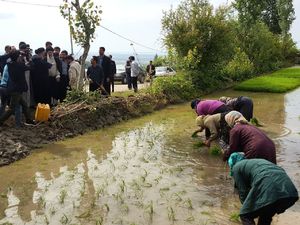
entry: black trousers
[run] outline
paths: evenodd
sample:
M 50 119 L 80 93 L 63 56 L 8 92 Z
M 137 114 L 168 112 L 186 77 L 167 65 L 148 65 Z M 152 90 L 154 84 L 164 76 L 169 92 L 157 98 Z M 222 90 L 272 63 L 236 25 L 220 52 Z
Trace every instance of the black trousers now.
M 111 78 L 107 77 L 104 79 L 103 86 L 104 88 L 109 95 L 111 94 L 111 90 L 110 79 Z
M 252 117 L 253 117 L 253 102 L 250 98 L 243 96 L 239 96 L 237 102 L 238 100 L 235 110 L 240 112 L 249 122 Z
M 130 90 L 132 89 L 132 85 L 131 76 L 130 74 L 126 74 L 126 78 L 129 91 Z
M 276 201 L 276 202 L 266 206 L 258 210 L 251 213 L 240 215 L 241 220 L 243 225 L 255 225 L 254 219 L 258 217 L 258 224 L 256 225 L 270 225 L 272 221 L 272 217 L 276 214 L 278 214 L 282 213 L 287 209 L 293 205 L 295 204 L 295 203 L 298 199 L 298 197 L 291 197 L 289 198 L 283 198 Z
M 95 90 L 99 89 L 100 86 L 94 83 L 90 83 L 89 86 L 89 91 L 92 92 L 97 91 Z
M 0 119 L 0 124 L 1 124 L 7 120 L 15 111 L 16 107 L 17 107 L 20 105 L 22 106 L 23 114 L 25 115 L 26 121 L 30 120 L 30 115 L 28 110 L 27 105 L 25 101 L 22 97 L 22 93 L 11 93 L 11 100 L 9 109 L 5 112 L 3 114 Z
M 131 77 L 132 85 L 135 93 L 136 92 L 138 91 L 137 78 L 138 77 Z

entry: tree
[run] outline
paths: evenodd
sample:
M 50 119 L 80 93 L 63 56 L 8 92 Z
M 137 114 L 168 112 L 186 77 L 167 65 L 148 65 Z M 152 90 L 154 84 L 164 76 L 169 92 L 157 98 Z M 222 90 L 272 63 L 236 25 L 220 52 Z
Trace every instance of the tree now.
M 85 73 L 85 62 L 89 52 L 90 48 L 90 44 L 95 38 L 95 33 L 96 29 L 100 24 L 100 16 L 103 10 L 100 10 L 100 6 L 94 4 L 94 0 L 63 0 L 63 4 L 60 7 L 60 11 L 62 16 L 68 21 L 72 37 L 74 38 L 75 42 L 79 45 L 84 49 L 82 56 L 80 57 L 81 65 L 81 74 L 80 78 L 78 82 L 77 89 L 82 89 L 83 85 L 83 80 Z
M 212 5 L 206 0 L 183 0 L 176 10 L 172 9 L 167 12 L 165 12 L 162 21 L 162 26 L 164 37 L 164 43 L 169 51 L 171 50 L 178 57 L 181 69 L 188 70 L 196 70 L 204 72 L 213 76 L 219 75 L 222 67 L 233 57 L 234 51 L 234 38 L 233 27 L 230 21 L 230 9 L 227 7 L 222 7 L 216 10 L 214 10 Z
M 280 34 L 287 35 L 290 29 L 291 24 L 295 18 L 295 14 L 292 0 L 237 0 L 232 4 L 238 12 L 238 16 L 239 20 L 242 24 L 248 28 L 250 27 L 258 22 L 262 22 L 266 24 L 271 32 L 275 34 Z

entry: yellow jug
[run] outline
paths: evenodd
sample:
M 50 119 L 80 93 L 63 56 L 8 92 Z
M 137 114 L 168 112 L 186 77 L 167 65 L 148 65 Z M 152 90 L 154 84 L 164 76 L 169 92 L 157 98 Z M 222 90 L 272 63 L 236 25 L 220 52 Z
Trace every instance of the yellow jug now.
M 50 114 L 50 108 L 49 104 L 44 104 L 38 103 L 35 114 L 35 120 L 39 122 L 41 122 L 48 121 Z

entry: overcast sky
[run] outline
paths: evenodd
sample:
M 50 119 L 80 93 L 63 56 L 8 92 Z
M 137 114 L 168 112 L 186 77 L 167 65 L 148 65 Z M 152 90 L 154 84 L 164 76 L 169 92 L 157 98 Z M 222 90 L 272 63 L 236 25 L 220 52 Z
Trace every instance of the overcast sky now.
M 61 16 L 58 8 L 44 7 L 12 3 L 6 2 L 12 0 L 0 0 L 0 27 L 1 31 L 0 38 L 0 53 L 6 44 L 15 45 L 17 46 L 20 41 L 24 41 L 30 44 L 33 49 L 43 46 L 46 41 L 50 40 L 55 46 L 59 46 L 64 49 L 70 50 L 69 33 L 67 23 Z M 181 0 L 94 0 L 101 5 L 103 11 L 101 25 L 110 29 L 115 32 L 144 45 L 156 49 L 155 51 L 135 45 L 135 50 L 139 53 L 147 52 L 160 54 L 163 49 L 161 39 L 161 25 L 162 11 L 170 9 L 172 4 L 175 8 Z M 96 39 L 92 45 L 91 51 L 97 52 L 99 46 L 105 46 L 108 52 L 113 53 L 118 52 L 132 52 L 132 48 L 129 41 L 124 40 L 117 36 L 101 28 L 97 30 Z M 297 19 L 295 20 L 291 31 L 294 39 L 300 48 L 300 1 L 294 0 L 294 5 Z M 59 5 L 63 0 L 13 0 L 21 2 L 44 4 Z M 210 2 L 215 6 L 228 2 L 225 0 L 211 0 Z M 75 53 L 79 52 L 80 48 L 75 48 Z

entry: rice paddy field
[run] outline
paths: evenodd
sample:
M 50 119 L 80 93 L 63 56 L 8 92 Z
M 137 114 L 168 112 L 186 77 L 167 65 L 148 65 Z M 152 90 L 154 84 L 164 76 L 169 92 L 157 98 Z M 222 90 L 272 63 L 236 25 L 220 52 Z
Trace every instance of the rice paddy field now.
M 233 89 L 243 91 L 264 92 L 279 93 L 284 93 L 294 89 L 300 86 L 300 67 L 290 67 L 292 68 L 288 68 L 282 69 L 270 74 L 254 78 L 245 81 L 239 84 Z

